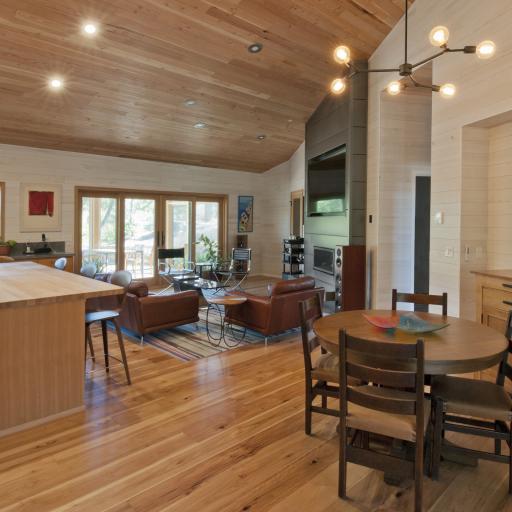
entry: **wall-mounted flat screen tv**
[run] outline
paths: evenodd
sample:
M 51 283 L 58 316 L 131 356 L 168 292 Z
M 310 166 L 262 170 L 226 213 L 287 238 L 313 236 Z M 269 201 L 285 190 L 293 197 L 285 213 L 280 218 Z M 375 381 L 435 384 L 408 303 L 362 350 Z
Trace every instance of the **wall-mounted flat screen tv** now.
M 346 145 L 342 145 L 330 151 L 309 160 L 307 172 L 307 207 L 308 216 L 344 215 L 346 210 L 345 199 L 346 152 Z

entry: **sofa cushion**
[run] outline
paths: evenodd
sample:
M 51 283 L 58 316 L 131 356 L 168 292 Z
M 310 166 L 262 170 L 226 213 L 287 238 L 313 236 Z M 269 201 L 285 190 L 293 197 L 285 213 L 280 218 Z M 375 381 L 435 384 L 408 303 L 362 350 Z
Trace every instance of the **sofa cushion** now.
M 269 287 L 269 295 L 278 295 L 295 292 L 312 289 L 315 288 L 315 278 L 307 276 L 302 278 L 289 280 L 282 280 L 277 282 L 273 284 Z
M 144 297 L 148 296 L 149 292 L 148 287 L 146 283 L 141 281 L 131 281 L 133 282 L 129 285 L 128 292 L 128 293 L 132 294 L 138 297 Z

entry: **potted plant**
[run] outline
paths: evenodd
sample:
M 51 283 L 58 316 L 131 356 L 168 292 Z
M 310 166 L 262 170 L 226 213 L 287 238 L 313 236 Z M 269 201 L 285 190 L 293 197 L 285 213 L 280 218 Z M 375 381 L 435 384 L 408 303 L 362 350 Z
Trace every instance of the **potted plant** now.
M 8 256 L 10 254 L 11 250 L 16 244 L 17 242 L 14 240 L 10 240 L 4 241 L 0 238 L 0 255 L 4 256 Z

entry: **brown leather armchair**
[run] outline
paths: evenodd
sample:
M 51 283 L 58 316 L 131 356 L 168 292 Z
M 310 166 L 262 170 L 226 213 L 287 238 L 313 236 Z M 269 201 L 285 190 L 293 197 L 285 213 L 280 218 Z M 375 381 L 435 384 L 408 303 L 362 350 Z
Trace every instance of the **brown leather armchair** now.
M 233 292 L 239 295 L 246 296 L 248 301 L 239 306 L 227 308 L 226 319 L 234 324 L 247 327 L 264 335 L 266 344 L 269 336 L 294 328 L 300 327 L 301 323 L 299 312 L 299 303 L 317 294 L 322 304 L 324 295 L 324 289 L 315 287 L 315 280 L 311 277 L 304 277 L 299 279 L 279 281 L 269 286 L 268 296 L 259 296 L 243 292 Z
M 133 282 L 128 289 L 125 303 L 120 315 L 120 322 L 123 327 L 139 335 L 142 343 L 144 335 L 153 332 L 199 321 L 199 294 L 194 291 L 181 292 L 170 295 L 149 295 L 148 288 L 144 282 Z

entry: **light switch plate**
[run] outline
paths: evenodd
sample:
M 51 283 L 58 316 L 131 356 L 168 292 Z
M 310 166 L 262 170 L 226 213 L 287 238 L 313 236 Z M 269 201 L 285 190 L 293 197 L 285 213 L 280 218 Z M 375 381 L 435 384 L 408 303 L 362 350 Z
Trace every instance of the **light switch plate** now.
M 435 223 L 440 225 L 444 224 L 444 213 L 441 211 L 435 213 Z

